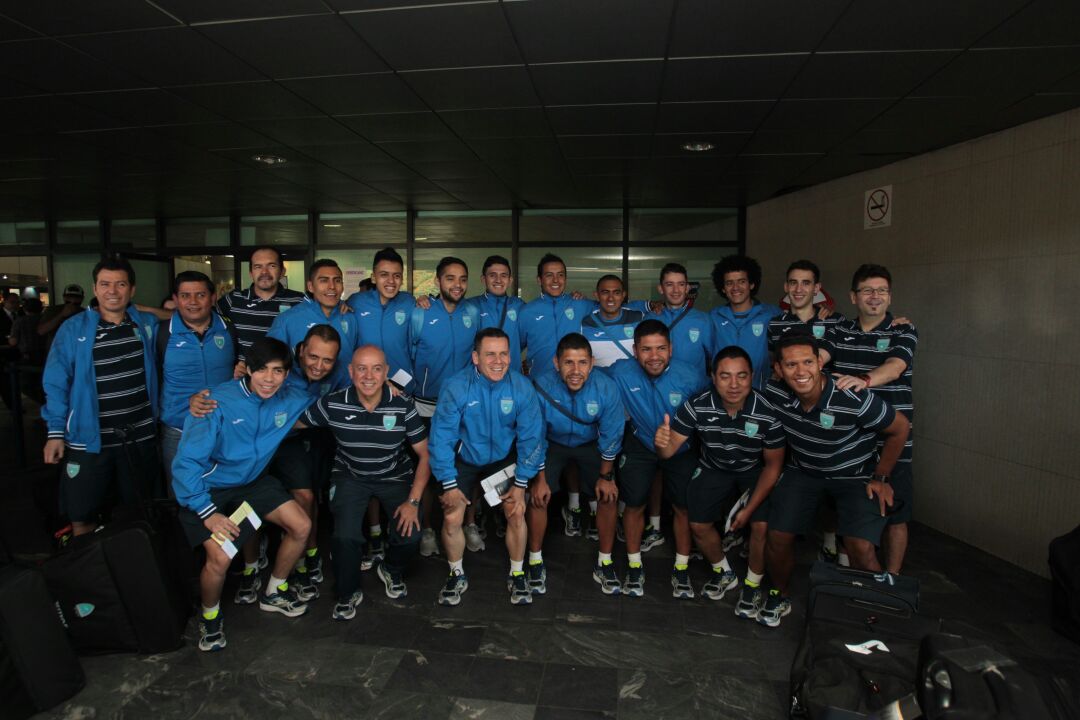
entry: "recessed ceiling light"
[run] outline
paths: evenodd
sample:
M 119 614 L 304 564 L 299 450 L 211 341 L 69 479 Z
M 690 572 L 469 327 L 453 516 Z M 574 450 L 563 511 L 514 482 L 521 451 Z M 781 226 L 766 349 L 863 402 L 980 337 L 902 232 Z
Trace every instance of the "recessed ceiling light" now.
M 685 142 L 681 147 L 685 150 L 691 152 L 705 152 L 716 148 L 713 144 L 706 141 Z
M 254 161 L 269 165 L 277 165 L 287 163 L 286 159 L 280 156 L 264 154 L 256 154 L 251 157 Z
M 324 224 L 323 227 L 326 228 L 339 228 L 343 226 L 340 224 Z

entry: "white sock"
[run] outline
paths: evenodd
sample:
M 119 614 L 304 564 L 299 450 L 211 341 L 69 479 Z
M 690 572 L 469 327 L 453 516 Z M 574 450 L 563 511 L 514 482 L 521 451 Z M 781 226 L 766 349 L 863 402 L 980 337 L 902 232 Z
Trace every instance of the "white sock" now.
M 510 560 L 510 571 L 512 574 L 515 573 L 523 572 L 524 560 Z
M 451 574 L 463 574 L 463 563 L 462 559 L 457 561 L 448 561 L 449 566 L 450 568 Z
M 728 561 L 725 556 L 721 561 L 712 565 L 713 570 L 716 572 L 729 572 L 732 570 Z
M 369 533 L 371 537 L 381 536 L 382 532 L 381 524 L 377 524 L 369 526 Z
M 599 566 L 612 562 L 612 557 L 611 553 L 607 553 L 600 552 L 598 555 L 598 560 L 597 562 Z
M 528 560 L 530 565 L 543 563 L 543 558 L 542 551 L 533 552 L 529 551 Z
M 760 574 L 748 569 L 745 580 L 749 583 L 759 585 L 763 582 L 764 574 Z
M 265 590 L 265 594 L 268 595 L 278 592 L 278 587 L 286 582 L 286 579 L 271 575 Z
M 840 552 L 838 555 L 838 565 L 845 567 L 850 567 L 850 563 L 849 556 L 844 552 Z
M 649 525 L 653 528 L 658 531 L 660 530 L 661 522 L 661 518 L 658 514 L 657 516 L 649 516 Z
M 823 532 L 823 547 L 830 552 L 835 553 L 837 552 L 837 537 L 835 532 Z
M 636 564 L 640 565 L 642 562 L 641 555 L 640 551 L 636 553 L 628 553 L 627 557 L 630 564 Z
M 683 566 L 687 566 L 689 561 L 689 555 L 684 555 L 676 553 L 675 555 L 674 564 L 676 567 Z
M 591 513 L 595 516 L 597 509 L 597 500 L 590 500 L 588 503 Z
M 580 509 L 580 493 L 572 492 L 568 492 L 568 506 L 571 510 Z

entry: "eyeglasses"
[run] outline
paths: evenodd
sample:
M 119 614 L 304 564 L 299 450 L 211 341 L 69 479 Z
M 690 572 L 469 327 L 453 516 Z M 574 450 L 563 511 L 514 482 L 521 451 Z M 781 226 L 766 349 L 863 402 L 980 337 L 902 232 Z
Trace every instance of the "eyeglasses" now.
M 862 288 L 856 291 L 857 294 L 864 298 L 869 298 L 875 296 L 886 297 L 890 295 L 890 289 L 886 287 L 882 288 Z

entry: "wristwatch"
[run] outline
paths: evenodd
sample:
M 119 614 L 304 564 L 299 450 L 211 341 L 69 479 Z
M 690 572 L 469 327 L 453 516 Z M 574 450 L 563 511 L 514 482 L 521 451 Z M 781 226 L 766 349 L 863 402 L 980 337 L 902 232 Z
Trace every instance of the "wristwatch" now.
M 888 484 L 890 480 L 890 476 L 885 474 L 873 474 L 871 477 L 871 481 L 878 481 L 883 483 Z
M 610 472 L 600 474 L 598 478 L 602 480 L 613 481 L 614 479 L 614 473 Z
M 420 499 L 416 499 L 410 498 L 407 502 L 414 507 L 419 507 L 420 505 Z

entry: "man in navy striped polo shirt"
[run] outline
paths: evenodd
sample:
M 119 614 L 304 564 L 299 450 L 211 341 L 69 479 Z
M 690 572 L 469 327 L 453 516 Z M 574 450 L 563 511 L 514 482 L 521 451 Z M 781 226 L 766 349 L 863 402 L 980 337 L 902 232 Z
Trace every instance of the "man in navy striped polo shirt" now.
M 888 479 L 900 455 L 910 427 L 908 420 L 871 392 L 840 389 L 824 370 L 817 340 L 808 333 L 790 333 L 777 343 L 775 368 L 782 381 L 769 383 L 766 396 L 777 410 L 791 449 L 783 478 L 774 489 L 769 519 L 768 560 L 769 573 L 774 586 L 757 619 L 760 623 L 774 628 L 790 610 L 790 602 L 785 595 L 793 567 L 795 537 L 809 531 L 822 498 L 827 495 L 836 501 L 839 528 L 855 568 L 880 571 L 875 549 L 885 524 L 887 509 L 893 505 L 893 492 Z M 878 453 L 878 434 L 886 439 Z
M 790 308 L 769 321 L 768 332 L 769 349 L 774 352 L 776 342 L 782 337 L 790 332 L 799 330 L 810 333 L 818 340 L 826 365 L 835 355 L 835 326 L 845 318 L 842 314 L 834 313 L 822 319 L 814 305 L 814 300 L 821 288 L 819 268 L 810 260 L 797 260 L 788 267 L 785 282 L 785 289 Z
M 370 499 L 375 496 L 391 515 L 389 545 L 385 559 L 376 569 L 389 598 L 402 598 L 408 593 L 403 577 L 406 565 L 417 549 L 420 537 L 419 507 L 430 473 L 426 428 L 410 398 L 393 395 L 387 385 L 388 363 L 382 350 L 372 345 L 363 345 L 355 351 L 348 366 L 351 386 L 322 397 L 302 415 L 301 423 L 308 426 L 329 428 L 337 442 L 330 503 L 334 517 L 333 558 L 337 588 L 337 602 L 331 615 L 334 620 L 352 620 L 363 595 L 360 586 L 361 551 L 364 543 L 363 524 Z M 407 442 L 418 458 L 415 467 L 406 447 Z
M 867 264 L 859 267 L 852 277 L 851 300 L 858 310 L 858 318 L 837 324 L 837 343 L 833 361 L 837 388 L 859 390 L 868 388 L 913 422 L 912 372 L 918 334 L 913 324 L 898 321 L 889 312 L 891 297 L 891 274 L 884 266 Z M 907 523 L 911 519 L 913 500 L 912 451 L 912 435 L 909 431 L 903 451 L 892 474 L 891 482 L 895 494 L 904 504 L 889 516 L 883 539 L 887 570 L 892 573 L 900 573 L 908 541 Z
M 713 568 L 713 575 L 701 592 L 710 599 L 719 600 L 739 582 L 724 554 L 721 539 L 714 524 L 723 517 L 727 501 L 734 491 L 742 493 L 752 490 L 748 504 L 733 518 L 732 529 L 750 526 L 751 530 L 747 578 L 734 613 L 741 618 L 756 619 L 763 601 L 760 587 L 765 569 L 765 547 L 769 506 L 768 497 L 782 472 L 785 450 L 785 435 L 776 411 L 752 385 L 753 369 L 749 355 L 739 346 L 729 346 L 719 351 L 713 360 L 712 387 L 688 400 L 678 409 L 672 421 L 661 426 L 655 438 L 658 455 L 662 458 L 671 457 L 678 447 L 695 435 L 700 443 L 700 458 L 687 489 L 687 506 L 691 530 L 698 546 Z

